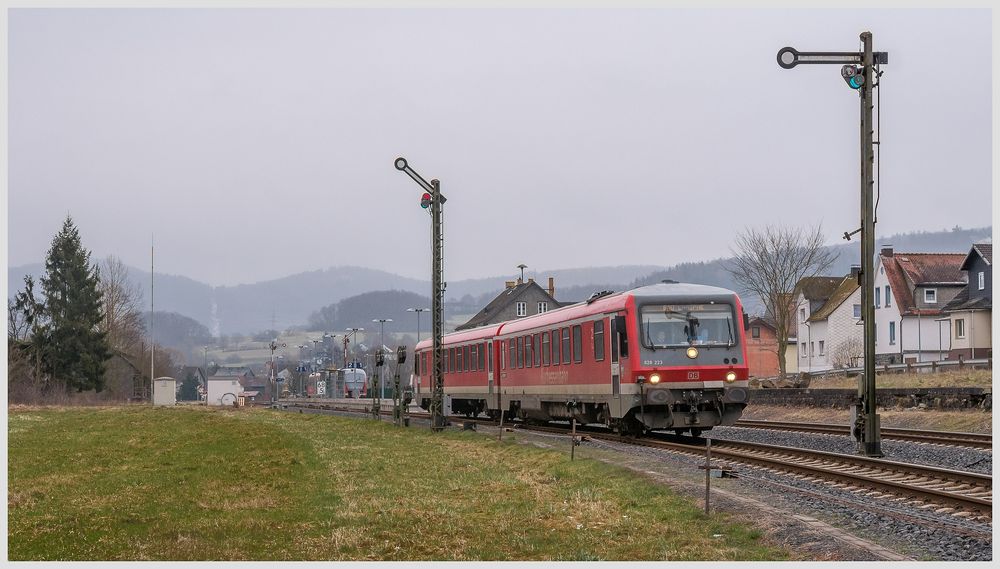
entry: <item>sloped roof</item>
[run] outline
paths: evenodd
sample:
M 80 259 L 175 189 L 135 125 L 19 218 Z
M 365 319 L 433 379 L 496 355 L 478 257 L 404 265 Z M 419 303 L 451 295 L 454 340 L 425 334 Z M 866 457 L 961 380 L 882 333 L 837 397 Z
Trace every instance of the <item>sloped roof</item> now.
M 820 309 L 810 315 L 808 322 L 814 322 L 827 319 L 830 315 L 860 287 L 857 281 L 857 277 L 853 275 L 847 275 L 841 279 L 840 283 Z
M 479 312 L 475 315 L 467 322 L 456 327 L 456 331 L 464 330 L 481 326 L 488 323 L 492 317 L 514 302 L 532 287 L 535 287 L 551 300 L 555 308 L 565 306 L 565 304 L 560 303 L 548 294 L 548 292 L 534 281 L 529 281 L 520 283 L 513 287 L 502 291 Z
M 803 277 L 796 285 L 796 290 L 802 293 L 806 299 L 812 301 L 825 300 L 829 298 L 841 283 L 843 277 L 833 277 L 818 276 L 814 277 Z
M 980 297 L 970 300 L 968 294 L 970 287 L 966 286 L 948 303 L 942 308 L 942 312 L 950 312 L 976 310 L 991 310 L 991 299 L 988 297 Z
M 971 249 L 960 267 L 961 270 L 969 270 L 969 266 L 975 255 L 978 254 L 990 267 L 992 264 L 992 243 L 978 243 L 973 245 Z
M 880 259 L 901 315 L 933 315 L 940 314 L 940 309 L 916 309 L 913 297 L 914 287 L 931 285 L 950 286 L 961 286 L 966 284 L 966 280 L 960 268 L 968 255 L 960 253 L 896 253 L 890 256 L 880 255 Z

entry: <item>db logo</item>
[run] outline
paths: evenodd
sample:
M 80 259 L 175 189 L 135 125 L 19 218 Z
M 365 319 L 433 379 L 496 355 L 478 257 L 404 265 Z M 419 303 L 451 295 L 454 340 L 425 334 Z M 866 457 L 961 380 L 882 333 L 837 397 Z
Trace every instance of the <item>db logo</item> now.
M 697 371 L 689 371 L 687 374 L 687 379 L 690 380 L 698 380 L 700 376 L 699 372 Z

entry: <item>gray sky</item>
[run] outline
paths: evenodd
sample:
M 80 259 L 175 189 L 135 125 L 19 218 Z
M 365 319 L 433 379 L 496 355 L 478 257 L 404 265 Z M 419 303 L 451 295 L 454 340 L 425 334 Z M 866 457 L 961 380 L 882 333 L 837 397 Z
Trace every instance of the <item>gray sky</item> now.
M 418 206 L 420 190 L 391 164 L 401 154 L 427 179 L 439 178 L 446 197 L 446 280 L 513 273 L 522 261 L 534 269 L 641 263 L 663 265 L 728 256 L 733 236 L 746 225 L 822 223 L 831 243 L 858 226 L 858 97 L 842 82 L 837 65 L 779 69 L 774 56 L 783 45 L 814 51 L 859 49 L 858 33 L 872 30 L 876 49 L 890 54 L 882 86 L 882 187 L 878 234 L 991 224 L 991 24 L 989 11 L 938 10 L 422 9 L 230 10 L 12 9 L 9 13 L 9 266 L 41 261 L 65 214 L 72 214 L 95 257 L 114 253 L 131 265 L 148 267 L 150 233 L 156 233 L 157 272 L 181 274 L 217 285 L 257 281 L 335 265 L 356 264 L 429 279 L 429 216 Z

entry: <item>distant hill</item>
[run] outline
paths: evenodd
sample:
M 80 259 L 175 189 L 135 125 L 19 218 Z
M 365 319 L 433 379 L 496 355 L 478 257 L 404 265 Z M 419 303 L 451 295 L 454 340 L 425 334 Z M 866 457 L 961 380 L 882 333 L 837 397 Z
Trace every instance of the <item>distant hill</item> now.
M 311 314 L 344 299 L 376 291 L 399 291 L 420 295 L 429 309 L 430 281 L 409 278 L 378 270 L 349 266 L 300 273 L 279 279 L 250 284 L 214 287 L 187 277 L 156 273 L 154 309 L 178 313 L 202 324 L 214 335 L 253 332 L 270 329 L 283 329 L 306 325 Z M 561 301 L 577 301 L 585 299 L 597 290 L 623 290 L 668 279 L 737 288 L 725 268 L 725 258 L 711 261 L 679 264 L 671 267 L 651 265 L 633 265 L 525 272 L 525 278 L 532 277 L 544 288 L 550 276 L 555 278 L 556 298 Z M 883 244 L 892 243 L 897 251 L 916 252 L 967 251 L 973 242 L 991 237 L 991 227 L 901 234 L 878 239 L 877 249 Z M 448 315 L 472 315 L 503 289 L 504 281 L 516 278 L 513 273 L 509 275 L 447 282 L 446 309 Z M 846 274 L 852 264 L 859 264 L 860 255 L 857 241 L 830 246 L 841 255 L 828 274 Z M 37 279 L 45 268 L 40 263 L 8 268 L 9 298 L 22 289 L 24 274 L 33 274 Z M 130 267 L 129 276 L 144 292 L 143 306 L 147 308 L 150 272 Z M 757 299 L 744 298 L 750 311 L 760 310 Z M 372 317 L 395 317 L 374 313 Z

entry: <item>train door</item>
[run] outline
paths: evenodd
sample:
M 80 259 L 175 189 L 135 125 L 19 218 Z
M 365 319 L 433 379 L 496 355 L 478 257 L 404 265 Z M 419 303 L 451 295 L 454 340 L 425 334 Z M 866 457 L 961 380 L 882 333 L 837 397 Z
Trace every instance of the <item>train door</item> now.
M 627 332 L 624 315 L 617 315 L 611 318 L 611 364 L 612 386 L 612 399 L 611 412 L 613 417 L 621 417 L 624 413 L 621 396 L 622 359 L 628 357 Z
M 488 392 L 491 397 L 494 393 L 494 380 L 493 357 L 493 342 L 490 341 L 482 344 L 482 348 L 487 348 L 487 360 L 488 387 Z

